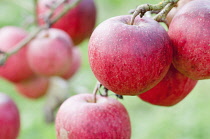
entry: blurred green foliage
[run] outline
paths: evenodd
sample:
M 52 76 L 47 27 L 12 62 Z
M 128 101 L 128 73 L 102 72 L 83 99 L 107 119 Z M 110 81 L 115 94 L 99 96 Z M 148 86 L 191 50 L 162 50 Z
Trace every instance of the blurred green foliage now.
M 210 104 L 210 95 L 209 91 L 210 89 L 209 80 L 199 81 L 199 82 L 193 91 L 180 103 L 172 107 L 165 107 L 155 106 L 141 101 L 138 97 L 132 96 L 126 96 L 120 101 L 124 104 L 128 111 L 131 119 L 132 127 L 132 139 L 208 139 L 210 136 L 210 110 L 208 107 Z M 16 91 L 13 85 L 2 79 L 0 81 L 0 91 L 10 95 L 15 101 L 20 109 L 21 117 L 21 130 L 19 139 L 55 139 L 55 133 L 54 124 L 45 124 L 42 110 L 43 108 L 45 98 L 37 100 L 29 100 L 19 95 Z M 23 26 L 25 21 L 33 15 L 33 0 L 0 0 L 0 27 L 6 26 L 8 25 Z M 97 25 L 108 18 L 119 15 L 128 14 L 129 9 L 133 9 L 140 4 L 149 3 L 157 3 L 161 0 L 138 0 L 140 1 L 132 0 L 95 0 L 98 11 L 98 16 Z M 91 71 L 89 66 L 87 53 L 88 39 L 81 44 L 80 48 L 82 52 L 82 61 L 83 59 L 82 67 L 74 78 L 69 82 L 70 88 L 69 93 L 91 93 L 94 87 L 96 80 Z

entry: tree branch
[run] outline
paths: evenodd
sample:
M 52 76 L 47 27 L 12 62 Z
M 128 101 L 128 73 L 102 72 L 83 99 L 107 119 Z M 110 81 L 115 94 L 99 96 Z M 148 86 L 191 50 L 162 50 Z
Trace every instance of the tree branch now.
M 12 50 L 8 52 L 2 52 L 1 50 L 0 57 L 0 65 L 3 65 L 10 56 L 16 53 L 28 43 L 32 40 L 43 30 L 48 28 L 49 27 L 48 23 L 45 23 L 45 24 L 36 28 L 35 31 L 28 35 L 29 36 L 25 38 L 17 44 L 16 44 Z M 51 25 L 55 23 L 57 21 L 70 10 L 76 6 L 81 0 L 75 0 L 73 3 L 69 4 L 64 8 L 63 8 L 62 12 L 55 17 L 49 20 L 51 21 L 49 21 L 50 25 Z M 60 5 L 64 3 L 61 3 L 66 1 L 65 0 L 61 0 L 63 1 L 61 2 L 60 3 L 55 6 L 57 7 L 52 10 L 51 11 L 51 15 L 55 12 L 56 8 L 60 6 Z
M 54 24 L 55 23 L 66 14 L 69 10 L 70 9 L 74 8 L 77 4 L 78 6 L 78 3 L 82 0 L 75 0 L 77 1 L 72 1 L 74 2 L 68 5 L 64 6 L 64 10 L 58 15 L 53 19 L 52 18 L 51 24 Z

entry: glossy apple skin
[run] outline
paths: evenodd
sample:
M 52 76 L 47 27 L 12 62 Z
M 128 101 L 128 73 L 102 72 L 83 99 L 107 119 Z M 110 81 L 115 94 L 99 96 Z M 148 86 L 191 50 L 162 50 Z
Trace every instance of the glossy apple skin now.
M 27 53 L 28 46 L 26 46 L 23 48 L 15 54 L 10 57 L 9 58 L 3 66 L 0 66 L 0 76 L 12 82 L 18 82 L 26 79 L 32 76 L 33 74 L 33 73 L 29 66 L 26 55 Z M 6 52 L 7 52 L 13 49 L 15 45 L 21 41 L 28 35 L 26 31 L 20 28 L 11 26 L 7 26 L 0 29 L 0 50 Z
M 51 27 L 61 29 L 67 32 L 71 37 L 75 45 L 77 45 L 83 41 L 85 39 L 90 36 L 94 28 L 96 21 L 96 7 L 94 1 L 95 0 L 82 0 L 76 7 L 71 10 L 58 21 L 54 24 Z M 53 0 L 39 0 L 37 9 L 38 15 L 42 15 L 48 11 L 49 9 L 45 6 L 46 4 L 51 5 L 52 1 Z M 62 10 L 63 8 L 62 6 L 56 10 L 56 11 L 55 15 L 59 14 Z M 43 21 L 40 17 L 39 22 L 41 24 L 43 24 Z M 72 1 L 73 0 L 68 0 L 68 3 L 71 3 Z
M 29 79 L 15 84 L 15 86 L 18 92 L 24 96 L 31 99 L 36 99 L 40 98 L 46 94 L 49 86 L 49 78 L 40 76 L 35 76 Z
M 174 50 L 174 54 L 173 63 L 176 69 L 186 76 L 191 78 L 195 80 L 204 79 L 209 79 L 210 77 L 210 46 L 209 48 L 210 42 L 210 1 L 204 0 L 196 1 L 198 0 L 196 0 L 189 3 L 182 7 L 182 11 L 181 9 L 175 16 L 170 24 L 168 33 L 172 41 Z
M 18 135 L 20 128 L 20 118 L 19 111 L 16 105 L 12 99 L 10 97 L 3 93 L 0 93 L 0 139 L 15 139 L 19 136 Z
M 129 116 L 124 106 L 120 102 L 113 98 L 109 97 L 110 98 L 99 96 L 97 96 L 97 103 L 93 103 L 93 94 L 80 94 L 72 97 L 66 100 L 61 106 L 57 114 L 56 119 L 56 127 L 57 139 L 95 139 L 93 138 L 102 139 L 130 139 L 131 135 L 131 128 Z
M 170 66 L 172 59 L 172 50 L 171 43 L 166 31 L 155 21 L 149 18 L 136 18 L 134 25 L 129 25 L 130 20 L 132 16 L 126 15 L 120 16 L 111 18 L 105 21 L 98 26 L 94 31 L 90 39 L 89 44 L 89 62 L 92 70 L 98 81 L 104 85 L 108 89 L 120 95 L 137 95 L 146 91 L 150 89 L 156 85 L 166 74 Z
M 81 66 L 81 53 L 78 47 L 73 47 L 72 54 L 72 63 L 68 70 L 65 74 L 61 76 L 62 78 L 67 80 L 73 77 L 73 75 L 75 75 Z
M 72 50 L 73 44 L 71 40 L 67 34 L 64 31 L 56 29 L 50 29 L 40 33 L 29 45 L 27 56 L 29 63 L 30 66 L 33 71 L 39 75 L 48 76 L 56 76 L 63 75 L 68 69 L 72 62 Z
M 187 77 L 182 74 L 173 67 L 175 66 L 171 66 L 168 72 L 164 78 L 154 87 L 148 91 L 144 93 L 139 95 L 139 96 L 142 100 L 150 103 L 155 105 L 164 106 L 172 106 L 178 103 L 184 99 L 192 90 L 196 85 L 197 84 L 197 80 L 194 80 Z
M 179 0 L 176 7 L 172 8 L 170 12 L 167 14 L 166 19 L 167 24 L 170 25 L 171 22 L 176 13 L 186 4 L 191 1 L 194 1 L 192 0 Z

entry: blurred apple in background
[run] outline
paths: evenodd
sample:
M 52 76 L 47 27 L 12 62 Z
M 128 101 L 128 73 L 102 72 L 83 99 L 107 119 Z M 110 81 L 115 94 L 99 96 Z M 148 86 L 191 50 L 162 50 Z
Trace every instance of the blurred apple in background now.
M 30 67 L 36 74 L 46 76 L 57 76 L 62 75 L 67 72 L 67 71 L 69 67 L 72 63 L 72 50 L 73 44 L 70 38 L 64 31 L 57 29 L 48 29 L 50 30 L 45 30 L 40 33 L 29 45 L 29 47 L 27 55 Z
M 10 57 L 9 57 L 3 66 L 0 66 L 0 76 L 12 82 L 18 82 L 26 79 L 32 76 L 33 74 L 33 73 L 29 66 L 26 55 L 27 55 L 27 48 L 28 50 L 27 46 L 23 48 L 15 54 Z M 15 47 L 15 45 L 21 41 L 28 35 L 26 31 L 20 28 L 12 26 L 7 26 L 0 29 L 0 51 L 7 52 L 11 50 Z
M 14 102 L 10 97 L 3 93 L 0 93 L 0 139 L 17 139 L 20 128 L 20 118 L 19 111 L 15 103 Z
M 73 41 L 75 45 L 77 45 L 90 36 L 94 28 L 96 21 L 96 7 L 94 1 L 95 0 L 81 0 L 81 1 L 76 7 L 72 9 L 58 21 L 51 27 L 61 29 L 65 31 L 69 34 Z M 40 18 L 39 19 L 39 23 L 42 24 L 44 23 L 43 16 L 49 10 L 49 6 L 53 6 L 53 2 L 58 2 L 58 0 L 39 0 L 38 3 L 38 5 L 37 12 Z M 54 16 L 59 14 L 62 10 L 64 6 L 65 5 L 61 5 L 56 11 L 54 15 Z M 65 3 L 71 4 L 73 0 L 67 0 L 67 2 Z
M 49 78 L 40 76 L 35 76 L 29 79 L 15 84 L 15 86 L 18 92 L 24 96 L 28 98 L 35 99 L 37 99 L 45 95 L 47 92 L 49 85 Z

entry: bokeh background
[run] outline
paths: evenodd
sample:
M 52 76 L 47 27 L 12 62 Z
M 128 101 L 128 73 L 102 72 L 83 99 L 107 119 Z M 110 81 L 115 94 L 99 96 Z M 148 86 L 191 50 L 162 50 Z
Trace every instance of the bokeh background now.
M 125 96 L 123 100 L 119 100 L 124 104 L 128 111 L 131 119 L 132 129 L 132 139 L 206 139 L 210 138 L 210 80 L 199 81 L 194 89 L 183 101 L 176 105 L 171 107 L 165 107 L 155 106 L 142 101 L 137 96 Z M 43 111 L 43 106 L 45 101 L 45 97 L 37 100 L 31 100 L 19 95 L 12 84 L 0 78 L 0 92 L 3 92 L 11 96 L 17 104 L 19 108 L 21 116 L 21 131 L 18 139 L 56 139 L 54 124 L 47 124 L 44 122 Z M 11 25 L 20 26 L 24 27 L 24 22 L 33 16 L 33 0 L 0 0 L 0 27 Z M 148 3 L 154 4 L 160 2 L 160 0 L 94 0 L 97 6 L 98 14 L 97 24 L 111 17 L 119 15 L 128 14 L 128 11 L 141 4 Z M 82 66 L 78 73 L 69 81 L 69 95 L 77 93 L 92 93 L 96 80 L 89 67 L 87 51 L 88 45 L 88 39 L 79 46 L 82 52 Z

